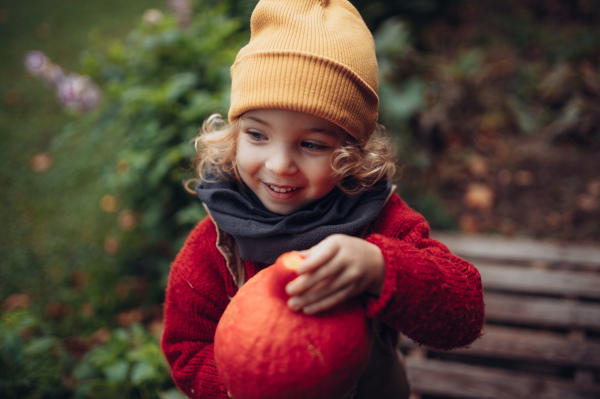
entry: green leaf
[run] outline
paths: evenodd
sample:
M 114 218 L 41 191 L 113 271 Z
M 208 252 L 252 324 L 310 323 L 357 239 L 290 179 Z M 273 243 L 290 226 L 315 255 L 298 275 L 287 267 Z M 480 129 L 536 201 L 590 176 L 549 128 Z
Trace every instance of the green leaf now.
M 187 397 L 176 388 L 172 388 L 172 389 L 159 393 L 159 398 L 162 399 L 186 399 Z
M 17 332 L 12 331 L 8 331 L 2 335 L 2 344 L 0 347 L 1 352 L 2 352 L 10 364 L 15 365 L 20 364 L 24 357 L 24 343 L 22 339 Z
M 401 57 L 412 49 L 412 40 L 410 30 L 405 22 L 396 18 L 390 18 L 383 22 L 374 35 L 374 39 L 376 44 L 377 53 L 379 56 L 395 58 Z
M 44 354 L 44 355 L 56 345 L 60 342 L 58 338 L 50 336 L 46 336 L 44 337 L 40 337 L 32 338 L 28 343 L 25 348 L 25 355 L 37 355 Z
M 510 109 L 514 115 L 516 120 L 517 124 L 522 132 L 529 134 L 537 131 L 540 127 L 540 122 L 529 110 L 528 106 L 517 98 L 513 96 L 508 99 L 507 103 Z
M 198 81 L 198 78 L 196 74 L 191 72 L 184 72 L 172 76 L 171 80 L 166 84 L 167 91 L 166 100 L 170 102 L 177 100 L 177 99 L 196 85 Z
M 423 93 L 426 87 L 425 83 L 417 79 L 411 79 L 404 84 L 402 89 L 398 90 L 390 84 L 384 85 L 380 88 L 381 106 L 382 115 L 385 119 L 396 123 L 400 123 L 407 120 L 416 112 L 423 108 L 425 104 L 423 97 Z
M 155 367 L 150 363 L 145 361 L 140 361 L 142 362 L 135 363 L 132 368 L 131 379 L 133 384 L 137 386 L 142 384 L 147 381 L 153 380 L 153 379 L 157 378 L 157 371 Z
M 183 224 L 194 224 L 196 223 L 206 216 L 206 212 L 202 205 L 198 202 L 193 202 L 188 206 L 182 209 L 175 214 L 175 217 L 178 223 Z
M 103 368 L 103 372 L 109 381 L 116 382 L 123 382 L 127 380 L 129 370 L 130 366 L 129 363 L 124 360 L 120 360 L 115 363 L 107 366 Z

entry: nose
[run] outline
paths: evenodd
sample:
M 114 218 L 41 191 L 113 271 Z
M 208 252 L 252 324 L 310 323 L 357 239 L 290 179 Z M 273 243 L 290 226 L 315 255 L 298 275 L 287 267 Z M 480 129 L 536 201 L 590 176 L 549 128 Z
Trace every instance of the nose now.
M 295 163 L 293 154 L 289 150 L 280 148 L 275 151 L 273 151 L 267 159 L 265 163 L 265 168 L 275 174 L 282 175 L 287 175 L 294 174 L 298 169 L 296 163 Z

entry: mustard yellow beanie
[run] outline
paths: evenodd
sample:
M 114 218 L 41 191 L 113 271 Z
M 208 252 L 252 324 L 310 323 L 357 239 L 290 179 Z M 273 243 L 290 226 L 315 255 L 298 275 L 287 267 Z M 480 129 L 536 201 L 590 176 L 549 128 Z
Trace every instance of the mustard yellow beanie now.
M 260 0 L 251 16 L 251 37 L 249 43 L 241 49 L 231 69 L 232 84 L 229 120 L 233 121 L 245 112 L 254 109 L 278 108 L 308 113 L 330 121 L 342 127 L 362 145 L 369 139 L 375 127 L 378 116 L 378 71 L 373 37 L 354 5 L 345 0 Z

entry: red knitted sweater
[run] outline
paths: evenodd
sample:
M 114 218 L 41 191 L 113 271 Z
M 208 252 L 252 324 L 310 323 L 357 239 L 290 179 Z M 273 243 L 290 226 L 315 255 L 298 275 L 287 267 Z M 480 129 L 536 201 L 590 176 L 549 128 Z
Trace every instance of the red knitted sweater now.
M 444 245 L 430 238 L 428 224 L 422 216 L 409 208 L 397 195 L 392 195 L 366 239 L 381 248 L 386 264 L 384 285 L 381 296 L 367 299 L 367 315 L 404 334 L 418 343 L 438 349 L 449 349 L 467 345 L 479 337 L 484 321 L 484 307 L 481 280 L 478 271 L 469 263 L 451 254 Z M 216 247 L 216 227 L 209 218 L 205 218 L 192 232 L 172 265 L 167 288 L 164 318 L 165 325 L 161 346 L 171 367 L 174 380 L 180 389 L 192 398 L 227 398 L 227 391 L 218 376 L 213 353 L 213 340 L 216 326 L 231 297 L 235 295 L 237 288 L 226 266 L 224 258 Z M 245 261 L 246 276 L 250 278 L 266 265 Z

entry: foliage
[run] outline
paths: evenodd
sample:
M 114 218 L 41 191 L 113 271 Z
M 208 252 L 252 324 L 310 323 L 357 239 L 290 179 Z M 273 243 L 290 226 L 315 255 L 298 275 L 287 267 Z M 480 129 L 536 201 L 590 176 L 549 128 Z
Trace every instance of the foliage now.
M 127 328 L 117 328 L 113 330 L 102 328 L 90 337 L 72 337 L 60 338 L 53 330 L 52 325 L 36 316 L 27 309 L 3 313 L 0 323 L 0 393 L 3 398 L 41 398 L 45 397 L 62 398 L 83 398 L 92 396 L 98 398 L 141 398 L 160 397 L 172 399 L 184 398 L 172 385 L 166 362 L 159 349 L 157 337 L 138 324 L 133 324 Z
M 181 28 L 177 15 L 153 10 L 149 17 L 132 30 L 127 38 L 114 40 L 93 31 L 90 48 L 82 55 L 81 74 L 92 77 L 103 92 L 103 102 L 99 108 L 85 114 L 71 112 L 72 122 L 67 124 L 60 135 L 46 139 L 47 151 L 33 158 L 31 167 L 34 172 L 44 173 L 40 190 L 49 186 L 53 196 L 68 200 L 51 203 L 65 208 L 64 221 L 84 245 L 68 246 L 65 251 L 34 259 L 26 253 L 37 251 L 43 255 L 45 246 L 19 246 L 12 249 L 23 267 L 6 268 L 3 260 L 3 275 L 15 276 L 1 292 L 5 312 L 0 332 L 0 396 L 9 398 L 66 397 L 158 397 L 174 399 L 182 397 L 173 386 L 155 335 L 147 332 L 160 326 L 160 307 L 152 306 L 162 302 L 167 265 L 189 230 L 204 214 L 196 199 L 183 191 L 183 182 L 191 176 L 188 171 L 194 148 L 189 144 L 202 120 L 213 112 L 226 109 L 228 102 L 229 67 L 244 38 L 243 23 L 228 15 L 234 12 L 243 12 L 244 2 L 205 2 L 194 3 L 194 17 L 190 25 Z M 28 299 L 23 306 L 29 309 L 13 312 L 11 295 L 15 290 Z M 31 275 L 41 283 L 30 287 L 19 280 L 32 280 L 22 269 L 35 270 L 38 263 L 41 271 Z M 95 242 L 97 231 L 105 231 L 104 242 Z M 97 218 L 97 203 L 106 214 Z M 37 224 L 36 233 L 55 230 L 42 228 Z M 60 238 L 46 233 L 52 243 Z
M 189 230 L 204 214 L 198 200 L 183 190 L 183 182 L 192 176 L 189 169 L 194 147 L 189 144 L 202 121 L 214 111 L 226 112 L 228 105 L 229 66 L 248 35 L 248 22 L 255 0 L 196 0 L 190 24 L 184 26 L 175 14 L 153 10 L 123 39 L 113 40 L 93 31 L 90 47 L 82 54 L 80 74 L 90 75 L 103 91 L 102 106 L 86 114 L 71 113 L 72 120 L 57 138 L 43 129 L 48 118 L 35 118 L 19 149 L 2 152 L 12 157 L 2 177 L 8 187 L 17 179 L 33 187 L 26 195 L 10 197 L 9 207 L 18 203 L 25 210 L 9 224 L 13 240 L 3 247 L 1 296 L 5 309 L 0 322 L 0 396 L 8 398 L 73 397 L 181 397 L 171 382 L 155 335 L 167 267 Z M 564 140 L 582 147 L 599 148 L 600 68 L 598 54 L 600 33 L 595 23 L 600 12 L 597 3 L 537 0 L 490 2 L 440 0 L 391 2 L 352 0 L 375 33 L 381 77 L 381 121 L 394 135 L 404 167 L 399 182 L 404 199 L 425 215 L 434 227 L 451 228 L 457 224 L 456 213 L 450 216 L 449 209 L 475 207 L 490 216 L 494 193 L 487 185 L 490 180 L 510 181 L 508 170 L 490 177 L 490 159 L 506 151 L 498 137 L 537 136 L 551 145 Z M 27 310 L 6 310 L 7 295 L 22 291 L 34 299 Z M 518 190 L 531 183 L 531 175 L 521 170 L 511 176 Z M 600 192 L 592 180 L 584 206 L 593 209 Z M 59 215 L 67 229 L 57 230 L 51 215 Z M 38 110 L 30 102 L 20 112 L 28 117 Z M 453 205 L 441 197 L 442 189 L 457 197 Z M 479 179 L 464 196 L 461 185 Z M 13 92 L 6 95 L 6 104 L 19 103 Z M 42 48 L 61 63 L 62 55 Z M 61 244 L 60 240 L 82 242 L 77 246 Z M 40 200 L 51 192 L 53 203 Z M 24 173 L 32 170 L 39 173 L 35 179 Z M 32 150 L 39 153 L 29 166 Z M 7 136 L 20 129 L 6 129 Z
M 392 2 L 383 0 L 352 0 L 351 2 L 358 8 L 369 28 L 373 31 L 379 30 L 380 25 L 392 16 L 400 16 L 410 24 L 409 29 L 416 33 L 416 38 L 420 44 L 422 39 L 424 39 L 430 26 L 435 23 L 441 21 L 446 21 L 450 23 L 456 23 L 465 2 L 462 0 L 412 0 L 396 1 Z
M 404 169 L 400 182 L 405 197 L 432 222 L 434 227 L 447 228 L 452 226 L 451 218 L 441 210 L 438 190 L 443 188 L 432 179 L 439 157 L 451 151 L 472 149 L 485 156 L 496 156 L 496 149 L 482 143 L 498 136 L 536 135 L 551 144 L 565 140 L 594 148 L 600 146 L 600 65 L 597 60 L 597 49 L 600 42 L 600 30 L 590 22 L 592 15 L 600 15 L 598 6 L 581 11 L 582 5 L 561 3 L 560 10 L 575 15 L 567 29 L 556 29 L 556 24 L 561 22 L 559 12 L 549 12 L 541 2 L 532 1 L 497 5 L 484 5 L 474 2 L 463 2 L 464 8 L 450 16 L 430 18 L 425 30 L 415 30 L 410 12 L 383 20 L 375 32 L 380 69 L 380 119 L 396 136 Z
M 144 23 L 131 32 L 126 41 L 118 41 L 107 44 L 97 39 L 94 48 L 83 55 L 83 73 L 92 76 L 103 88 L 107 98 L 102 109 L 66 130 L 64 135 L 83 134 L 81 127 L 89 127 L 91 121 L 90 141 L 108 140 L 112 143 L 116 160 L 103 171 L 101 183 L 107 188 L 103 201 L 105 212 L 118 213 L 117 224 L 120 230 L 115 230 L 109 245 L 113 252 L 119 252 L 130 272 L 160 279 L 166 272 L 166 266 L 181 245 L 183 237 L 204 214 L 201 204 L 183 190 L 183 182 L 192 176 L 189 172 L 194 149 L 189 143 L 197 133 L 198 125 L 213 112 L 227 110 L 228 102 L 229 68 L 241 43 L 242 36 L 239 21 L 226 15 L 226 9 L 221 6 L 211 7 L 199 2 L 195 6 L 191 24 L 184 28 L 179 27 L 175 15 L 165 15 L 154 21 Z
M 73 363 L 73 359 L 64 351 L 58 338 L 50 334 L 46 335 L 43 330 L 48 329 L 34 315 L 24 309 L 2 315 L 0 322 L 0 389 L 0 396 L 7 399 L 18 398 L 67 397 L 67 390 L 62 383 L 63 372 Z
M 128 329 L 120 328 L 112 331 L 110 337 L 107 342 L 90 350 L 74 369 L 72 376 L 75 389 L 76 397 L 85 397 L 92 392 L 94 397 L 128 398 L 139 397 L 143 398 L 156 397 L 161 392 L 167 391 L 171 398 L 173 394 L 169 389 L 172 385 L 167 364 L 159 348 L 156 337 L 151 335 L 139 324 L 134 324 Z

